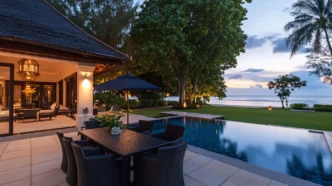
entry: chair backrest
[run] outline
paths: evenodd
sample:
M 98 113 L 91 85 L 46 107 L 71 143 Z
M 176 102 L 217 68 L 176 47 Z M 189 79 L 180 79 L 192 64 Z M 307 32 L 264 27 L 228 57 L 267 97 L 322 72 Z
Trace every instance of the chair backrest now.
M 85 185 L 84 181 L 80 180 L 80 176 L 82 178 L 86 178 L 87 175 L 86 174 L 84 163 L 84 154 L 83 150 L 79 145 L 74 142 L 71 142 L 71 144 L 75 159 L 76 163 L 78 178 L 77 182 L 78 180 L 79 185 Z
M 158 160 L 160 164 L 162 164 L 161 168 L 166 169 L 167 169 L 170 171 L 178 171 L 183 170 L 183 162 L 185 154 L 187 147 L 187 143 L 184 142 L 176 145 L 163 147 L 158 148 L 157 157 L 157 162 Z
M 64 134 L 57 131 L 56 132 L 56 133 L 58 137 L 62 150 L 62 160 L 61 169 L 65 172 L 67 172 L 67 161 L 66 154 L 64 146 L 63 141 Z
M 77 172 L 75 156 L 71 144 L 73 140 L 71 137 L 64 137 L 62 138 L 65 149 L 67 160 L 67 177 L 66 179 L 69 185 L 77 185 Z
M 58 114 L 59 108 L 60 110 L 60 105 L 56 105 L 56 106 L 53 113 L 53 114 L 55 118 Z
M 85 125 L 86 129 L 90 129 L 99 128 L 100 127 L 98 121 L 94 120 L 88 120 L 90 121 L 85 121 Z
M 139 130 L 144 132 L 145 131 L 149 131 L 151 134 L 154 124 L 152 121 L 149 121 L 139 120 L 138 126 Z
M 168 124 L 166 127 L 166 132 L 167 136 L 169 139 L 170 140 L 177 140 L 178 138 L 182 138 L 185 130 L 186 129 L 182 126 L 180 126 Z
M 118 164 L 113 155 L 109 154 L 100 155 L 96 156 L 94 155 L 92 156 L 86 155 L 85 150 L 73 141 L 71 144 L 75 157 L 76 161 L 77 173 L 77 185 L 83 186 L 102 185 L 108 185 L 117 186 L 121 185 L 121 170 Z

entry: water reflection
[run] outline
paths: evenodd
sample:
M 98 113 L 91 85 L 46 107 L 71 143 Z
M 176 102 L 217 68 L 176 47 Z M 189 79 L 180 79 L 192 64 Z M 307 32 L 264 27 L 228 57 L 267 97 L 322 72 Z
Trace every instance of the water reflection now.
M 325 138 L 322 134 L 311 133 L 306 130 L 295 129 L 280 127 L 233 122 L 229 121 L 225 122 L 193 118 L 185 118 L 181 117 L 169 119 L 167 122 L 161 120 L 156 122 L 156 126 L 165 127 L 166 123 L 185 126 L 186 127 L 184 139 L 188 144 L 244 161 L 282 173 L 297 177 L 317 183 L 327 185 L 331 185 L 332 173 L 332 156 L 327 145 Z
M 316 156 L 316 164 L 315 166 L 307 167 L 300 157 L 293 155 L 292 158 L 286 161 L 288 174 L 296 177 L 314 182 L 319 184 L 326 185 L 332 185 L 332 165 L 329 166 L 331 167 L 325 167 L 323 161 L 323 157 L 321 153 L 317 153 Z

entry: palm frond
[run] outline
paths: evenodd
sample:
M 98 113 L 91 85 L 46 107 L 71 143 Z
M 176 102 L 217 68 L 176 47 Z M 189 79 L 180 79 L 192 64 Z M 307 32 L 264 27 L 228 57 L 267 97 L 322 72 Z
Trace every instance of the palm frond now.
M 323 15 L 327 15 L 331 14 L 332 4 L 332 0 L 327 0 L 327 2 L 324 9 L 323 14 Z
M 313 33 L 318 29 L 317 25 L 313 23 L 309 24 L 297 29 L 287 38 L 286 43 L 287 46 L 292 48 L 292 51 L 291 56 L 292 56 L 305 44 L 311 41 Z
M 299 0 L 298 2 L 294 3 L 292 7 L 295 11 L 304 12 L 308 13 L 309 14 L 316 15 L 320 15 L 320 12 L 315 1 L 318 1 L 316 0 Z
M 325 9 L 325 0 L 314 0 L 314 2 L 316 6 L 320 13 L 323 13 Z
M 287 31 L 291 31 L 289 30 L 300 28 L 308 24 L 310 24 L 314 22 L 314 20 L 309 18 L 307 19 L 297 19 L 286 24 L 284 28 Z

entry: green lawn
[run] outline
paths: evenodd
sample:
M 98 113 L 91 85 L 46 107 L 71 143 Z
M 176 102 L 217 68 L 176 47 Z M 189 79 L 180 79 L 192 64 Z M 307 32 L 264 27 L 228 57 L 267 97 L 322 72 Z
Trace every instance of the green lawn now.
M 186 112 L 193 112 L 198 113 L 209 114 L 224 115 L 227 121 L 228 120 L 246 122 L 252 123 L 265 124 L 269 124 L 294 127 L 303 128 L 332 131 L 332 113 L 317 112 L 315 113 L 291 112 L 286 110 L 273 108 L 273 111 L 269 111 L 265 108 L 247 108 L 225 107 L 221 107 L 209 106 L 197 109 L 187 110 L 183 110 Z M 134 114 L 142 115 L 150 117 L 154 117 L 158 116 L 160 112 L 172 110 L 171 108 L 160 108 L 158 109 L 153 109 L 135 110 Z M 175 111 L 182 111 L 180 110 L 174 110 Z

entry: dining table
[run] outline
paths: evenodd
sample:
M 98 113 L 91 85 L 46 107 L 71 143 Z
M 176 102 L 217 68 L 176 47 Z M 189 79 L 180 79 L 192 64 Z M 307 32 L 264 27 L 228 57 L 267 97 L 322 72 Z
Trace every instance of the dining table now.
M 121 134 L 114 135 L 109 132 L 109 128 L 103 127 L 104 128 L 88 129 L 78 132 L 86 138 L 90 140 L 109 151 L 115 155 L 121 158 L 122 186 L 128 186 L 130 183 L 130 157 L 133 157 L 143 152 L 159 148 L 160 147 L 165 146 L 171 143 L 170 141 L 160 140 L 162 139 L 155 138 L 151 136 L 132 131 L 128 129 L 123 129 Z

